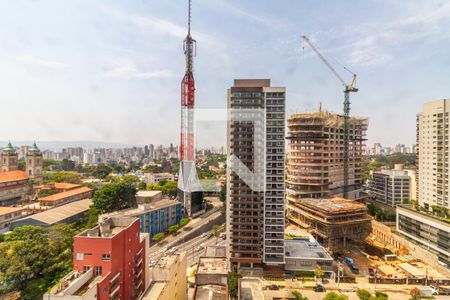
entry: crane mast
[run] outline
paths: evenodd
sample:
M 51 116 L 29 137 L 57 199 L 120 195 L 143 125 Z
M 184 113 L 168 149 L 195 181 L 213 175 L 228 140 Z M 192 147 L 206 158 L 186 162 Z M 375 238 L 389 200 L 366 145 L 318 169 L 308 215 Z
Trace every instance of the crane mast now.
M 321 60 L 335 76 L 341 83 L 344 87 L 344 101 L 343 105 L 344 131 L 344 159 L 343 170 L 344 172 L 343 195 L 344 198 L 348 198 L 349 186 L 348 188 L 349 176 L 349 145 L 350 139 L 349 135 L 350 119 L 350 92 L 357 92 L 358 90 L 354 85 L 356 81 L 356 74 L 352 73 L 352 80 L 350 84 L 347 84 L 345 81 L 333 67 L 312 43 L 307 36 L 303 35 L 302 37 L 319 57 Z M 346 67 L 345 69 L 351 73 Z

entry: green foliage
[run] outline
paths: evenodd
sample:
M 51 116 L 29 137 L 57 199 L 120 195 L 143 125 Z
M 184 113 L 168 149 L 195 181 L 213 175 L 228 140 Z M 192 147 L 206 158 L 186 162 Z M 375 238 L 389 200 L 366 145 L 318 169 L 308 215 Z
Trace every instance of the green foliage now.
M 374 300 L 386 300 L 388 299 L 388 295 L 380 291 L 376 291 L 375 293 L 375 297 Z M 371 298 L 370 300 L 372 300 Z
M 92 173 L 92 177 L 93 176 L 96 178 L 103 179 L 109 175 L 113 170 L 112 168 L 107 165 L 103 164 L 99 164 Z
M 81 178 L 80 174 L 72 172 L 44 172 L 43 175 L 44 183 L 55 182 L 61 182 L 77 184 L 81 184 Z
M 320 267 L 316 267 L 314 271 L 314 275 L 319 278 L 323 277 L 325 274 L 325 273 Z
M 309 277 L 311 278 L 315 276 L 314 272 L 312 271 L 296 271 L 295 274 L 296 277 Z
M 137 205 L 135 196 L 137 192 L 136 188 L 131 185 L 124 182 L 117 183 L 111 183 L 104 186 L 99 189 L 94 193 L 93 202 L 93 206 L 97 209 L 102 213 L 134 207 Z
M 162 191 L 164 195 L 174 197 L 177 195 L 177 182 L 173 181 L 168 181 L 162 180 L 156 184 L 148 184 L 147 186 L 147 190 L 158 190 Z
M 218 236 L 219 234 L 219 232 L 222 228 L 222 226 L 218 225 L 213 225 L 212 228 L 212 230 L 215 236 Z
M 162 232 L 158 233 L 156 233 L 153 237 L 152 239 L 157 242 L 163 239 L 164 237 L 164 233 Z
M 371 293 L 368 291 L 364 289 L 358 289 L 356 293 L 359 299 L 362 300 L 369 300 L 371 296 Z
M 187 225 L 189 223 L 189 219 L 187 218 L 183 218 L 179 221 L 181 222 L 179 223 L 181 227 Z
M 369 203 L 367 206 L 369 214 L 379 221 L 392 221 L 392 222 L 396 220 L 396 213 L 393 211 L 391 211 L 384 209 L 378 205 L 373 203 Z
M 176 224 L 171 226 L 168 228 L 169 233 L 173 234 L 177 232 L 179 230 L 180 226 L 181 225 Z
M 241 277 L 241 275 L 239 273 L 233 272 L 228 274 L 228 281 L 229 295 L 231 299 L 236 299 L 238 288 L 239 277 L 240 279 Z
M 328 292 L 323 299 L 324 300 L 348 300 L 348 296 L 334 292 Z
M 146 190 L 147 186 L 147 184 L 143 181 L 142 181 L 138 183 L 138 190 Z
M 72 268 L 73 249 L 73 241 L 72 237 L 76 234 L 76 230 L 70 225 L 57 225 L 46 228 L 28 225 L 16 228 L 9 234 L 4 237 L 4 241 L 0 245 L 0 276 L 2 284 L 0 288 L 0 296 L 10 291 L 20 291 L 21 299 L 37 299 L 52 286 Z
M 86 229 L 94 227 L 98 222 L 98 217 L 101 213 L 99 209 L 98 209 L 93 206 L 91 206 L 88 211 L 87 214 L 85 223 L 85 227 Z
M 60 190 L 56 189 L 41 189 L 43 190 L 39 190 L 38 195 L 39 198 L 41 198 L 56 194 L 61 192 Z
M 450 209 L 448 209 L 442 206 L 433 205 L 431 206 L 432 210 L 433 214 L 434 214 L 439 217 L 444 218 L 450 218 Z
M 0 233 L 0 243 L 4 241 L 4 234 Z
M 307 297 L 302 295 L 301 293 L 297 291 L 293 291 L 292 294 L 293 297 L 297 300 L 308 300 L 308 298 Z
M 163 168 L 160 166 L 156 165 L 152 165 L 147 167 L 143 170 L 143 173 L 161 173 L 163 172 Z

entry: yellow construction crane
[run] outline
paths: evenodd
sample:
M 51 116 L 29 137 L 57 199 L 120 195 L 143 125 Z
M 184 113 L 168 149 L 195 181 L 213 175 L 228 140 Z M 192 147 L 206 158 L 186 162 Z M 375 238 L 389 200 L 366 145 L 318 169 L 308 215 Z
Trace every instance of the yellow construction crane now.
M 344 92 L 344 107 L 343 111 L 344 123 L 344 183 L 343 194 L 344 198 L 348 198 L 348 181 L 349 177 L 348 173 L 349 157 L 349 130 L 350 108 L 350 101 L 349 92 L 356 92 L 359 90 L 355 86 L 357 75 L 352 72 L 345 67 L 343 68 L 352 74 L 352 80 L 350 84 L 347 84 L 343 78 L 339 74 L 325 58 L 312 43 L 307 36 L 303 35 L 302 37 L 319 57 L 322 61 L 345 87 Z

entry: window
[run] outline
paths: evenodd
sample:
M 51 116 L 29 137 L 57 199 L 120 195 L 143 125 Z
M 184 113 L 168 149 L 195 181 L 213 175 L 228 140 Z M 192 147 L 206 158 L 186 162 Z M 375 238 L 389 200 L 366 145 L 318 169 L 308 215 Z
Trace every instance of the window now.
M 83 273 L 86 273 L 90 268 L 91 267 L 86 265 L 84 266 L 83 267 Z
M 95 269 L 95 276 L 101 276 L 102 274 L 102 267 L 100 266 L 96 266 Z
M 84 253 L 76 253 L 76 260 L 84 260 Z
M 102 254 L 102 260 L 110 260 L 111 258 L 110 259 L 110 254 Z

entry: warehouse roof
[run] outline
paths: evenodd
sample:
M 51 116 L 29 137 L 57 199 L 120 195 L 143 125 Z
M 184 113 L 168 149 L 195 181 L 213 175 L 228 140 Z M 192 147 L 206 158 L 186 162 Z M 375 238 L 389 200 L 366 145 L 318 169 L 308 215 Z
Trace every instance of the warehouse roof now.
M 87 211 L 92 203 L 92 199 L 85 199 L 76 201 L 47 210 L 43 212 L 32 215 L 18 220 L 13 223 L 23 223 L 28 220 L 33 220 L 48 226 L 61 222 L 71 217 Z
M 76 189 L 75 189 L 59 193 L 52 195 L 39 199 L 39 201 L 57 201 L 73 196 L 87 192 L 91 191 L 93 190 L 87 187 L 81 187 Z

